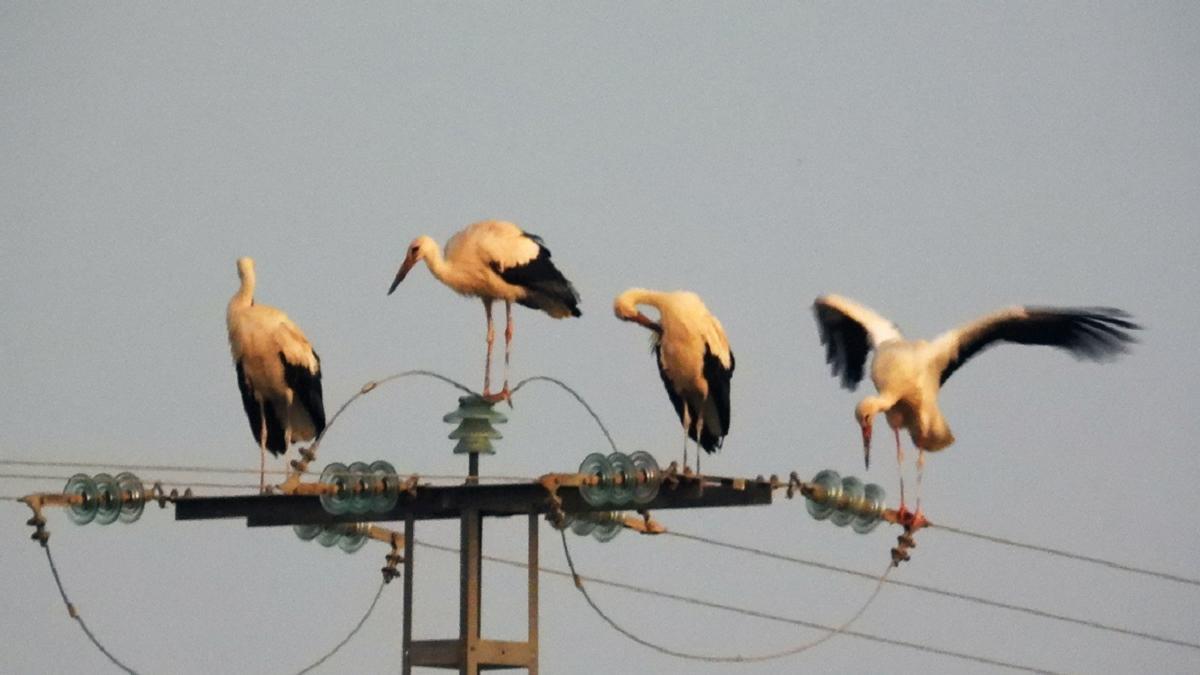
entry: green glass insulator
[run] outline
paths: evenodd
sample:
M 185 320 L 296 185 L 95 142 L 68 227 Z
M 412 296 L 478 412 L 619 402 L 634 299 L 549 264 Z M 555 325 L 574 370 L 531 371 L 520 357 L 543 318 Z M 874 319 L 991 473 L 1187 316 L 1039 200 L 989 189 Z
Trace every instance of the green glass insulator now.
M 458 441 L 453 451 L 456 454 L 494 454 L 495 450 L 491 442 L 503 437 L 492 425 L 506 423 L 508 417 L 493 409 L 493 403 L 474 395 L 459 397 L 459 408 L 443 417 L 444 422 L 460 424 L 457 428 L 449 434 L 449 438 Z
M 580 486 L 580 495 L 592 506 L 602 506 L 611 502 L 612 492 L 613 467 L 607 458 L 599 453 L 593 453 L 586 456 L 579 468 L 579 473 L 595 480 L 594 484 L 585 484 Z
M 348 554 L 352 554 L 362 548 L 367 543 L 368 537 L 358 527 L 352 526 L 338 539 L 337 545 L 342 551 Z
M 387 512 L 394 508 L 399 498 L 400 481 L 395 469 L 391 464 L 380 459 L 370 465 L 371 478 L 376 485 L 382 485 L 382 490 L 372 496 L 370 504 L 370 511 L 377 513 Z
M 886 491 L 880 486 L 871 482 L 864 487 L 863 508 L 852 522 L 852 527 L 856 533 L 867 534 L 878 526 L 881 521 L 883 512 L 886 508 Z
M 336 545 L 343 536 L 344 530 L 337 525 L 328 525 L 323 527 L 321 532 L 317 535 L 316 540 L 320 545 L 327 548 Z
M 806 508 L 812 517 L 818 520 L 823 520 L 829 517 L 833 512 L 840 496 L 842 484 L 840 474 L 835 471 L 827 469 L 821 471 L 813 478 L 812 483 L 816 486 L 823 488 L 827 498 L 819 502 L 810 497 L 806 497 Z
M 635 468 L 635 474 L 639 479 L 634 489 L 633 500 L 636 504 L 643 505 L 653 501 L 657 495 L 662 481 L 662 475 L 658 463 L 652 455 L 645 451 L 638 451 L 629 456 Z
M 122 500 L 120 491 L 114 478 L 105 472 L 97 475 L 93 478 L 97 489 L 97 509 L 95 518 L 93 522 L 103 525 L 111 524 L 119 518 L 121 511 Z
M 146 496 L 143 484 L 137 476 L 129 472 L 122 472 L 115 477 L 115 481 L 122 498 L 118 520 L 124 523 L 131 523 L 137 521 L 141 516 L 144 510 Z
M 864 495 L 864 486 L 861 480 L 852 476 L 842 478 L 842 494 L 837 507 L 830 516 L 831 522 L 840 527 L 848 525 L 857 515 L 857 510 L 861 508 Z
M 351 495 L 350 490 L 351 486 L 348 468 L 340 462 L 330 463 L 323 471 L 319 479 L 320 484 L 332 487 L 333 489 L 322 493 L 319 498 L 324 509 L 331 514 L 340 515 L 349 511 L 350 499 Z
M 611 514 L 607 514 L 604 520 L 597 524 L 596 528 L 591 532 L 593 538 L 602 543 L 610 541 L 620 533 L 624 526 L 614 518 L 620 516 L 619 512 Z
M 597 523 L 588 517 L 589 514 L 581 514 L 573 518 L 570 524 L 570 528 L 573 533 L 578 536 L 585 536 L 591 533 L 595 528 Z
M 606 458 L 612 467 L 611 503 L 618 506 L 624 506 L 629 504 L 633 501 L 637 480 L 637 474 L 635 466 L 629 456 L 619 452 L 610 453 Z
M 322 532 L 322 526 L 318 524 L 294 524 L 293 530 L 297 537 L 303 541 L 310 541 Z
M 357 461 L 350 464 L 347 469 L 349 476 L 349 491 L 348 510 L 352 513 L 360 514 L 368 512 L 373 501 L 373 476 L 369 465 L 365 462 Z
M 95 482 L 91 477 L 80 472 L 69 479 L 63 491 L 65 495 L 79 497 L 78 502 L 70 504 L 67 510 L 68 517 L 77 525 L 84 525 L 89 523 L 96 517 L 98 506 L 98 494 Z

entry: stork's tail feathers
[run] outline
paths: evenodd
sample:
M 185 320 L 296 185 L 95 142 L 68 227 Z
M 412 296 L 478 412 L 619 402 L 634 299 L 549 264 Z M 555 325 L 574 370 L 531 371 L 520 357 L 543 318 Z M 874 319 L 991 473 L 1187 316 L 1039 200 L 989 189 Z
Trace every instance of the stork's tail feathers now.
M 939 414 L 929 420 L 919 439 L 918 448 L 929 451 L 938 451 L 950 446 L 955 442 L 955 438 L 943 416 Z
M 722 431 L 720 436 L 710 430 L 709 426 L 706 425 L 701 428 L 700 438 L 696 438 L 696 430 L 693 428 L 689 433 L 689 437 L 696 441 L 708 454 L 714 454 L 722 447 L 726 432 Z
M 581 317 L 581 312 L 578 307 L 578 297 L 568 283 L 565 287 L 546 289 L 542 288 L 532 289 L 523 297 L 516 301 L 523 306 L 544 311 L 554 318 Z

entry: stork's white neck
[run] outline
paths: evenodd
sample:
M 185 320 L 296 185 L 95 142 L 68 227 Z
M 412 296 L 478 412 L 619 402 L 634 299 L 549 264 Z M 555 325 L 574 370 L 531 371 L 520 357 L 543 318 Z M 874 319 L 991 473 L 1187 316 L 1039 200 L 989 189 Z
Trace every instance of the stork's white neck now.
M 664 293 L 647 289 L 635 288 L 627 291 L 619 297 L 619 301 L 629 307 L 635 307 L 638 305 L 648 305 L 653 307 L 661 312 L 662 308 Z
M 444 259 L 440 247 L 430 239 L 430 244 L 422 248 L 422 254 L 427 266 L 434 277 L 451 288 L 458 288 L 463 277 L 462 270 L 451 262 Z
M 241 284 L 238 290 L 230 300 L 228 308 L 230 312 L 252 306 L 256 282 L 255 274 L 253 268 L 248 267 L 239 271 L 239 275 L 241 280 Z

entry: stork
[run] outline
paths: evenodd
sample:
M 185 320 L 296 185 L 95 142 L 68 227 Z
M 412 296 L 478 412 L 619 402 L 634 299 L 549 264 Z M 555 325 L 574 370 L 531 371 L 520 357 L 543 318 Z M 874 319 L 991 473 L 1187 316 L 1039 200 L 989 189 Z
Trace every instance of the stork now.
M 688 291 L 662 292 L 632 287 L 614 299 L 614 314 L 621 320 L 638 323 L 651 331 L 653 353 L 668 396 L 678 415 L 684 431 L 684 468 L 687 469 L 687 441 L 689 437 L 697 442 L 696 469 L 700 471 L 700 448 L 711 454 L 721 447 L 730 425 L 730 384 L 735 365 L 735 360 L 721 323 L 711 314 L 698 295 Z M 658 309 L 659 321 L 654 321 L 639 311 L 637 305 L 646 305 Z
M 254 303 L 255 279 L 254 260 L 245 256 L 236 262 L 241 285 L 229 302 L 227 309 L 228 336 L 244 408 L 254 437 L 260 448 L 260 490 L 265 488 L 265 466 L 267 450 L 274 456 L 285 455 L 290 444 L 313 439 L 321 434 L 326 423 L 322 397 L 320 359 L 303 333 L 283 312 L 275 308 Z
M 900 429 L 905 427 L 918 451 L 918 488 L 926 452 L 947 448 L 955 439 L 938 407 L 938 393 L 949 377 L 973 356 L 999 342 L 1052 346 L 1067 350 L 1077 358 L 1104 361 L 1126 351 L 1135 338 L 1127 331 L 1140 329 L 1124 311 L 1111 308 L 1062 308 L 1018 306 L 1000 310 L 946 332 L 931 341 L 905 339 L 895 325 L 864 305 L 836 295 L 818 296 L 813 307 L 822 343 L 826 348 L 826 359 L 845 388 L 853 390 L 862 379 L 868 350 L 876 350 L 870 373 L 879 395 L 866 397 L 856 406 L 855 417 L 862 430 L 864 461 L 869 469 L 872 419 L 882 411 L 895 435 L 898 464 L 902 467 L 903 455 L 900 443 Z M 903 478 L 901 473 L 901 513 L 905 513 Z M 917 515 L 921 512 L 918 494 Z
M 579 297 L 573 286 L 552 263 L 550 251 L 539 236 L 525 232 L 512 223 L 503 221 L 481 221 L 468 226 L 450 238 L 445 247 L 445 258 L 434 239 L 423 235 L 413 240 L 388 292 L 390 296 L 419 261 L 424 261 L 434 277 L 461 295 L 481 298 L 487 321 L 487 347 L 483 396 L 493 401 L 509 398 L 508 375 L 513 333 L 512 302 L 543 311 L 555 318 L 580 317 Z M 490 374 L 494 337 L 492 306 L 497 299 L 505 302 L 506 314 L 504 383 L 501 392 L 494 395 L 490 392 Z

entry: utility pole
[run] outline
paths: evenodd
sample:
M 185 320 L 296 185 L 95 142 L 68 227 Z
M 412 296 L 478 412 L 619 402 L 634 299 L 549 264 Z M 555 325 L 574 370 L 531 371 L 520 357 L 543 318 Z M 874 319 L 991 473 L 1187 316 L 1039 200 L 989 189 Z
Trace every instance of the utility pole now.
M 538 516 L 603 512 L 611 507 L 591 504 L 582 492 L 589 489 L 588 477 L 580 474 L 548 474 L 536 483 L 479 484 L 479 455 L 495 453 L 489 441 L 502 437 L 490 424 L 506 422 L 506 417 L 478 396 L 460 397 L 458 409 L 443 419 L 460 425 L 449 437 L 460 440 L 453 452 L 468 455 L 468 477 L 462 485 L 442 486 L 412 484 L 404 488 L 393 507 L 381 512 L 330 513 L 317 493 L 212 497 L 181 497 L 175 500 L 176 520 L 203 520 L 221 518 L 245 518 L 249 527 L 404 521 L 404 589 L 402 674 L 409 675 L 415 666 L 456 670 L 463 675 L 477 675 L 482 670 L 518 668 L 538 674 Z M 485 518 L 523 516 L 528 520 L 528 635 L 526 641 L 485 640 L 481 624 L 483 525 Z M 416 521 L 453 519 L 460 521 L 460 621 L 458 637 L 438 640 L 413 640 L 413 587 L 415 576 L 414 538 Z M 672 474 L 650 500 L 638 503 L 639 511 L 771 504 L 775 484 L 767 480 Z

